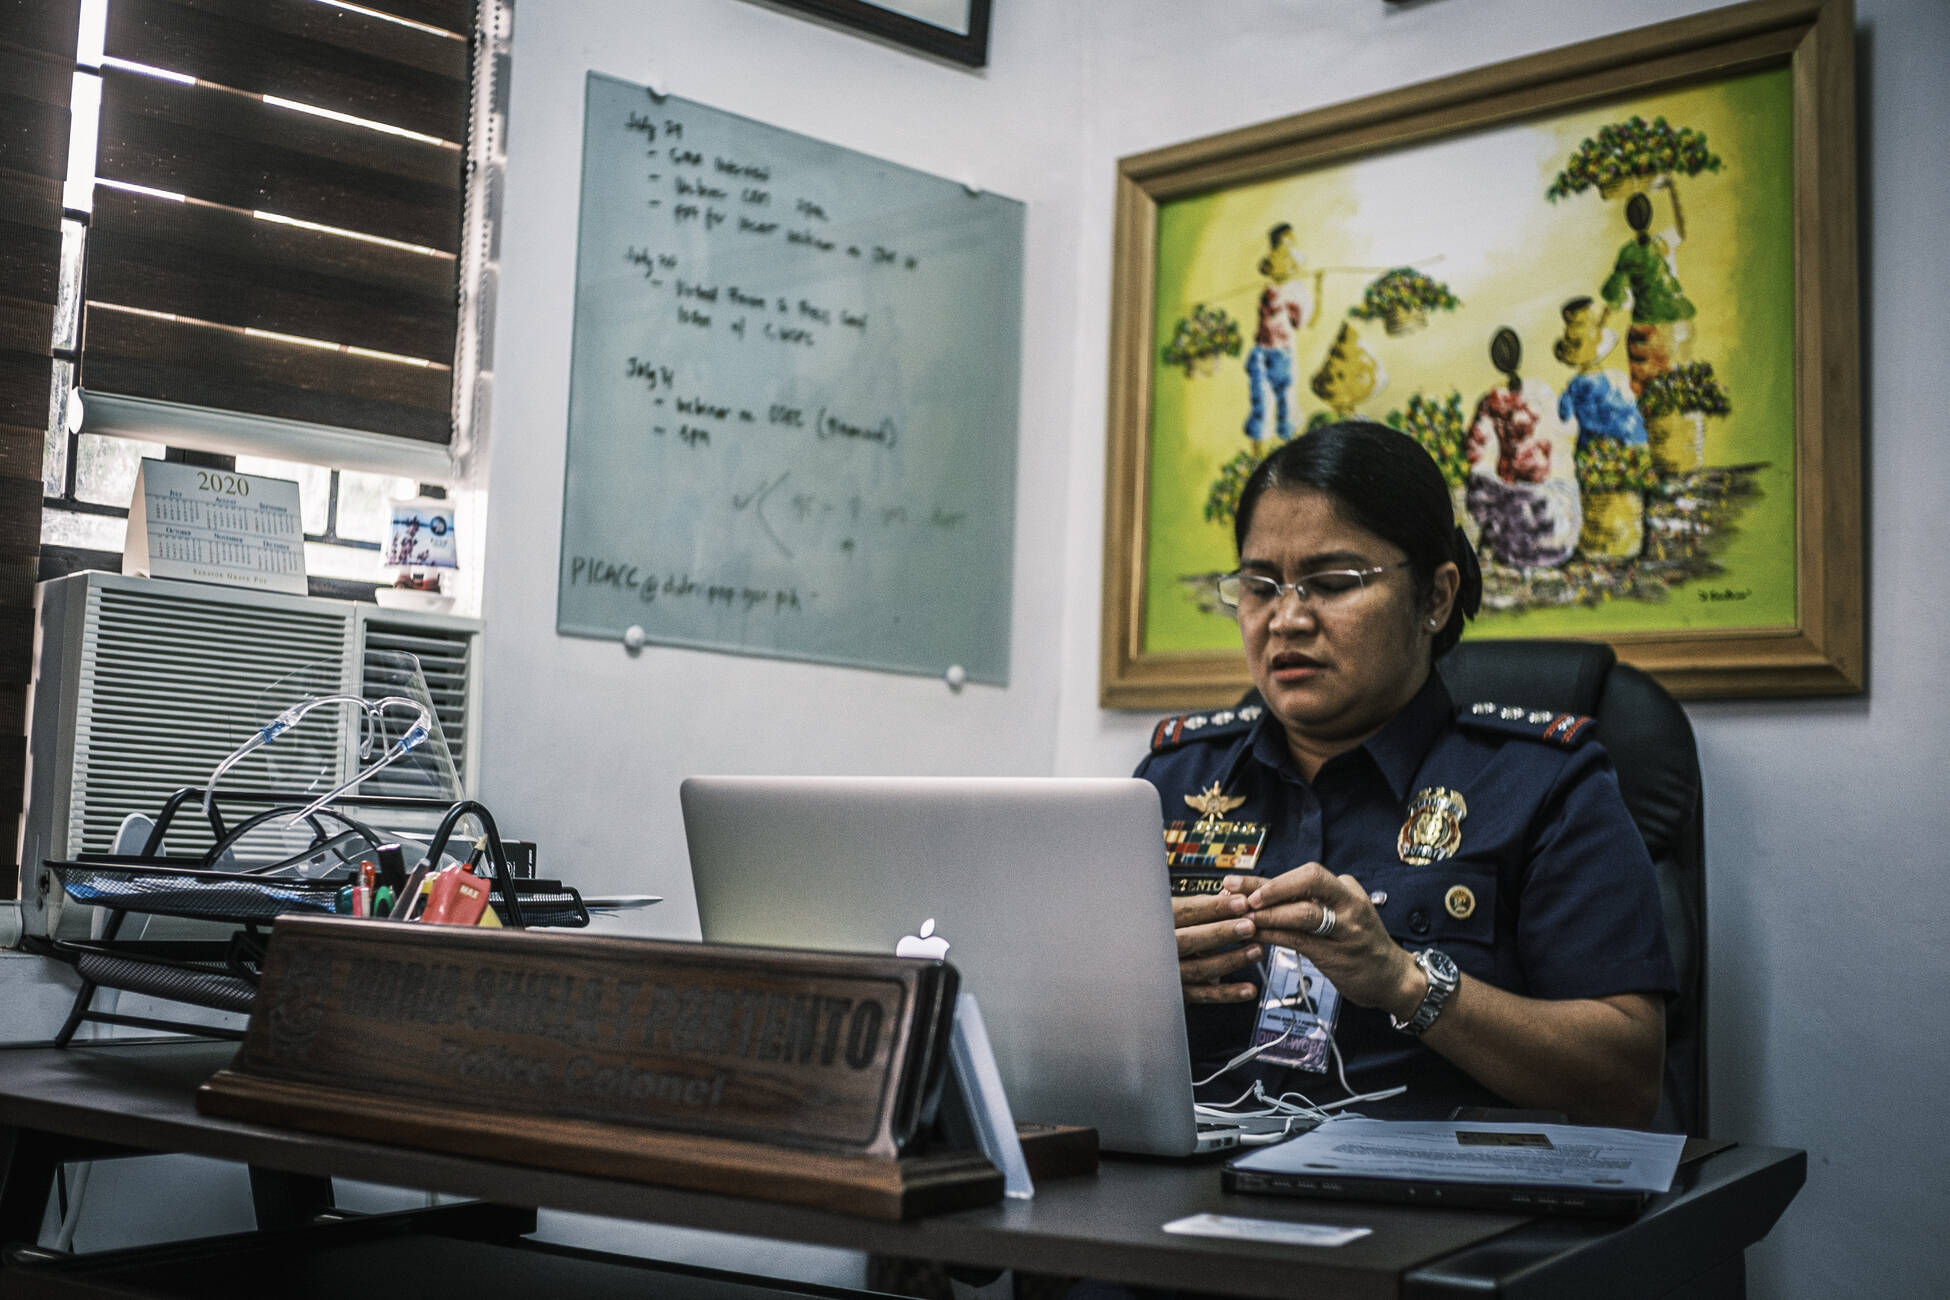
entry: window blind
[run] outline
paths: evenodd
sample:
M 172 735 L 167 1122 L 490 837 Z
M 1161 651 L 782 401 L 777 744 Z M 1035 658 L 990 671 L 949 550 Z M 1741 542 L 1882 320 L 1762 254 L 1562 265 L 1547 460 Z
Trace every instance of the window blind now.
M 444 444 L 450 439 L 474 15 L 473 0 L 372 0 L 357 7 L 312 0 L 110 0 L 105 38 L 97 184 L 90 230 L 81 377 L 84 389 Z
M 26 747 L 26 688 L 31 673 L 33 605 L 41 516 L 43 446 L 50 417 L 52 331 L 60 265 L 61 192 L 66 165 L 77 18 L 73 0 L 0 0 L 0 896 L 12 896 L 18 876 L 18 828 L 24 791 Z

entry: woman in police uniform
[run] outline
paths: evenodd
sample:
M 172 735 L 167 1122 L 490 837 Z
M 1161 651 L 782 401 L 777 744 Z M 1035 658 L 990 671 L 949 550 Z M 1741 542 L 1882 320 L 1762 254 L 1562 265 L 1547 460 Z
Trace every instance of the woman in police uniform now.
M 1358 1106 L 1364 1114 L 1440 1117 L 1462 1104 L 1562 1110 L 1579 1122 L 1644 1124 L 1656 1109 L 1663 1057 L 1663 996 L 1675 988 L 1651 863 L 1587 720 L 1474 701 L 1456 707 L 1432 667 L 1480 604 L 1481 576 L 1434 461 L 1408 436 L 1369 422 L 1344 422 L 1302 436 L 1269 455 L 1244 486 L 1235 520 L 1240 568 L 1221 582 L 1221 597 L 1236 610 L 1251 674 L 1265 705 L 1165 720 L 1137 773 L 1158 787 L 1168 820 L 1218 817 L 1266 832 L 1253 875 L 1227 875 L 1220 892 L 1173 897 L 1194 1064 L 1201 1077 L 1248 1046 L 1259 1011 L 1260 961 L 1267 946 L 1286 946 L 1310 959 L 1342 995 L 1334 1038 L 1357 1092 L 1408 1085 L 1400 1098 Z M 1221 1078 L 1210 1091 L 1236 1097 L 1248 1072 L 1321 1101 L 1340 1093 L 1333 1077 L 1252 1065 Z

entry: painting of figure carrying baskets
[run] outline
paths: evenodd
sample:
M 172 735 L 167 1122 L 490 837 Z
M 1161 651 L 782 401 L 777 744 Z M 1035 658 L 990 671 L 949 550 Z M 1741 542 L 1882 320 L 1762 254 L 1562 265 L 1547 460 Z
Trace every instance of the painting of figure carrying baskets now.
M 1808 264 L 1795 236 L 1807 202 L 1806 143 L 1795 136 L 1797 83 L 1787 60 L 1595 96 L 1566 79 L 1566 105 L 1366 149 L 1335 148 L 1324 131 L 1314 160 L 1250 169 L 1236 184 L 1161 183 L 1147 217 L 1153 257 L 1140 322 L 1121 334 L 1150 340 L 1143 356 L 1129 356 L 1143 401 L 1112 400 L 1138 427 L 1141 522 L 1132 573 L 1116 575 L 1135 616 L 1112 631 L 1125 658 L 1220 655 L 1239 644 L 1215 585 L 1232 566 L 1232 507 L 1250 470 L 1277 445 L 1331 419 L 1365 418 L 1397 427 L 1435 457 L 1485 573 L 1485 608 L 1470 636 L 1595 638 L 1630 647 L 1802 635 L 1807 595 L 1802 482 L 1810 412 L 1796 410 L 1810 323 L 1796 318 L 1797 284 Z

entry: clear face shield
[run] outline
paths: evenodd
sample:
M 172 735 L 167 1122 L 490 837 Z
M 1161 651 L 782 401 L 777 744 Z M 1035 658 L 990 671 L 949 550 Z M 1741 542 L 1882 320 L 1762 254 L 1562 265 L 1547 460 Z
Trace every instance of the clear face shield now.
M 208 818 L 220 783 L 228 779 L 234 788 L 265 789 L 308 801 L 294 811 L 280 810 L 245 823 L 225 846 L 233 865 L 254 874 L 294 875 L 314 880 L 355 866 L 383 841 L 410 839 L 390 830 L 382 836 L 332 804 L 357 790 L 361 800 L 408 798 L 452 803 L 463 798 L 458 770 L 435 708 L 433 692 L 415 655 L 398 651 L 367 649 L 358 682 L 345 682 L 337 665 L 313 665 L 282 678 L 257 696 L 248 719 L 267 718 L 218 763 L 205 785 L 204 810 Z

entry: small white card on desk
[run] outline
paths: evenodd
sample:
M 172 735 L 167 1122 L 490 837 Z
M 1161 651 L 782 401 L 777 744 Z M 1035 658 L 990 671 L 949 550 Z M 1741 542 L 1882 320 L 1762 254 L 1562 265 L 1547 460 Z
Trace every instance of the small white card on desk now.
M 1170 1233 L 1313 1247 L 1336 1247 L 1348 1244 L 1372 1233 L 1372 1228 L 1283 1221 L 1206 1213 L 1201 1213 L 1163 1224 L 1163 1231 Z
M 131 500 L 123 563 L 124 574 L 191 580 L 300 595 L 308 592 L 298 486 L 293 482 L 153 459 L 142 460 Z

